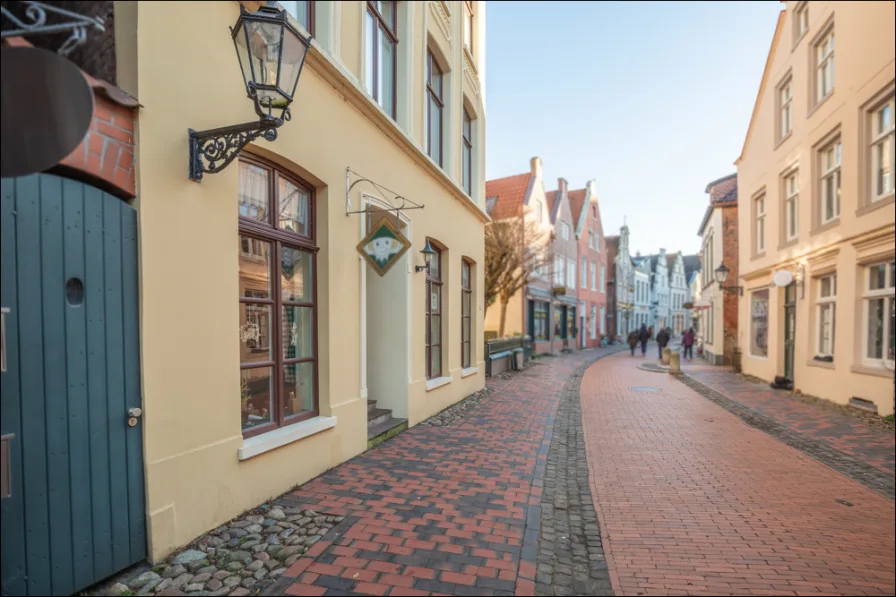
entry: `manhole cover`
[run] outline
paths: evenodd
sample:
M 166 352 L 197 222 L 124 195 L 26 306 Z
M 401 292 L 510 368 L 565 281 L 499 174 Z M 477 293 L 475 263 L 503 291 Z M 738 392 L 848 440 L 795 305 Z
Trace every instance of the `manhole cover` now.
M 636 386 L 631 388 L 633 390 L 631 391 L 642 392 L 657 392 L 661 391 L 659 389 L 655 387 L 645 386 Z

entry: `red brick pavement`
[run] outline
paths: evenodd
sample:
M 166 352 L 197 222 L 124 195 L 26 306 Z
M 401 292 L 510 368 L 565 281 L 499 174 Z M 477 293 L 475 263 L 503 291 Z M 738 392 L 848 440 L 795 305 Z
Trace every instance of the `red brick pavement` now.
M 828 408 L 800 400 L 781 390 L 774 390 L 766 384 L 755 383 L 736 376 L 727 368 L 696 362 L 683 364 L 684 371 L 694 379 L 721 393 L 727 397 L 773 419 L 791 429 L 823 442 L 836 449 L 891 475 L 896 473 L 896 435 L 890 430 L 873 427 L 858 419 L 834 408 Z
M 543 360 L 530 370 L 507 380 L 490 380 L 497 392 L 459 423 L 449 427 L 415 427 L 295 490 L 290 499 L 322 513 L 348 516 L 338 537 L 323 537 L 283 575 L 294 581 L 282 591 L 290 596 L 356 593 L 375 595 L 421 595 L 434 594 L 485 595 L 534 595 L 535 553 L 538 528 L 526 534 L 527 509 L 540 503 L 541 490 L 535 467 L 543 468 L 549 447 L 545 437 L 559 403 L 562 386 L 576 366 L 597 356 L 590 351 Z
M 642 371 L 626 356 L 614 356 L 590 366 L 582 382 L 583 413 L 592 490 L 616 594 L 712 595 L 894 595 L 895 517 L 893 502 L 746 424 L 668 375 Z M 656 387 L 658 392 L 632 391 L 637 386 Z

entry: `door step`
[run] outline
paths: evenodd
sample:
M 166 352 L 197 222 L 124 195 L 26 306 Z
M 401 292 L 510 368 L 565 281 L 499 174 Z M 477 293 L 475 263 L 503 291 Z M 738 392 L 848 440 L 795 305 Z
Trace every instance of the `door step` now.
M 376 400 L 368 400 L 368 449 L 369 449 L 393 437 L 399 433 L 407 429 L 407 419 L 394 418 L 390 409 L 377 408 Z

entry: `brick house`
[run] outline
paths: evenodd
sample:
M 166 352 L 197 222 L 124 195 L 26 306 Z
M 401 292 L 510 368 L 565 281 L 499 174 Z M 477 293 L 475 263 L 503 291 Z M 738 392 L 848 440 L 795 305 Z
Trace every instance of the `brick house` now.
M 595 180 L 590 180 L 585 188 L 568 192 L 575 228 L 578 250 L 579 281 L 577 290 L 578 298 L 578 318 L 581 331 L 579 338 L 579 346 L 583 348 L 599 346 L 601 340 L 607 333 L 607 252 L 596 189 Z
M 552 295 L 552 323 L 554 334 L 552 342 L 552 352 L 564 349 L 575 349 L 579 347 L 578 288 L 578 243 L 575 232 L 575 220 L 570 202 L 567 179 L 559 178 L 557 190 L 546 193 L 546 199 L 550 209 L 550 217 L 554 227 L 554 234 L 551 241 L 551 275 L 553 282 Z
M 702 240 L 702 262 L 703 268 L 701 297 L 707 307 L 702 314 L 703 357 L 713 364 L 730 364 L 734 350 L 737 346 L 738 320 L 738 295 L 728 292 L 722 292 L 715 280 L 714 271 L 723 263 L 729 270 L 729 285 L 739 278 L 738 249 L 737 174 L 731 174 L 711 182 L 706 186 L 705 191 L 709 196 L 709 202 L 698 232 Z

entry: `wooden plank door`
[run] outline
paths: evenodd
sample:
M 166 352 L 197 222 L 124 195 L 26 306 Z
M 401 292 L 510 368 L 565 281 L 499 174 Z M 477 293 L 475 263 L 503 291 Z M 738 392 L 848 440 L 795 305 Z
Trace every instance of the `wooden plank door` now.
M 7 370 L 0 374 L 2 385 L 2 435 L 9 437 L 10 496 L 0 500 L 2 511 L 2 595 L 69 595 L 146 557 L 145 519 L 141 425 L 128 426 L 128 409 L 141 406 L 139 366 L 137 248 L 136 212 L 125 203 L 93 187 L 52 175 L 41 174 L 2 181 L 0 304 L 9 310 L 5 317 Z

